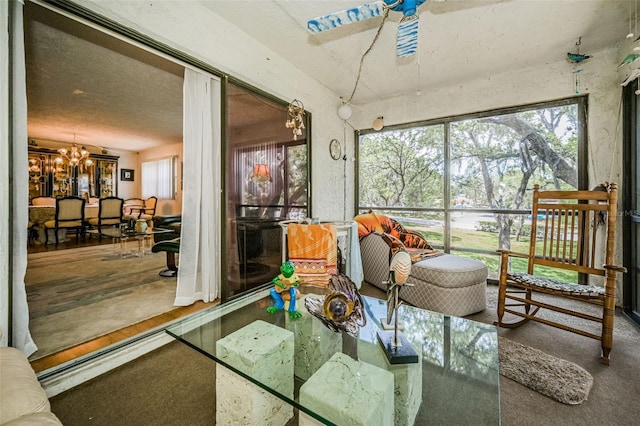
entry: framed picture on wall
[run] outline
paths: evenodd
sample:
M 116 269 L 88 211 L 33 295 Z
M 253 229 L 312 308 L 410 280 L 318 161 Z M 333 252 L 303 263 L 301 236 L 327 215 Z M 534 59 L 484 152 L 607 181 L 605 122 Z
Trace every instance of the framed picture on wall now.
M 121 181 L 134 181 L 134 170 L 132 169 L 121 169 Z

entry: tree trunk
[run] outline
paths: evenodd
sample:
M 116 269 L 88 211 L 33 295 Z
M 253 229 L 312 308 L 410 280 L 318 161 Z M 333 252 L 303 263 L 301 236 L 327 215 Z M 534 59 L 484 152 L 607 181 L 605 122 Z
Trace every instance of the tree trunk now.
M 547 164 L 553 172 L 554 176 L 575 188 L 578 188 L 577 175 L 577 170 L 569 164 L 557 153 L 552 148 L 537 130 L 524 121 L 512 114 L 507 115 L 492 117 L 480 121 L 504 125 L 516 131 L 523 139 L 527 141 L 530 149 L 537 154 L 539 158 Z

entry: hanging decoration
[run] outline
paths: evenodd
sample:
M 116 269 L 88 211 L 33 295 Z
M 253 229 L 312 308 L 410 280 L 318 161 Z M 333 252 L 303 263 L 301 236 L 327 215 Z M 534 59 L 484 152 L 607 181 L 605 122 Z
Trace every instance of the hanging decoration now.
M 574 65 L 573 76 L 574 74 L 574 86 L 575 94 L 580 94 L 581 90 L 580 74 L 584 69 L 578 68 L 578 64 L 580 64 L 591 58 L 593 56 L 580 53 L 581 38 L 580 36 L 578 40 L 575 44 L 576 48 L 576 53 L 568 52 L 567 57 L 569 61 Z
M 286 128 L 290 128 L 293 132 L 293 139 L 297 140 L 298 136 L 302 136 L 302 130 L 305 129 L 304 120 L 304 106 L 302 102 L 296 99 L 295 99 L 288 105 L 288 112 L 289 118 L 285 124 Z

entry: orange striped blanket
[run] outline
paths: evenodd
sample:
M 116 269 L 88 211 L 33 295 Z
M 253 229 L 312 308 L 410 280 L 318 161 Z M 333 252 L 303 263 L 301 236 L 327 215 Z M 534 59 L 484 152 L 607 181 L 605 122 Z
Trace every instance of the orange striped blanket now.
M 295 264 L 295 271 L 299 276 L 302 282 L 308 284 L 327 285 L 331 276 L 337 274 L 337 241 L 335 225 L 329 224 L 312 225 L 302 224 L 289 224 L 287 232 L 289 260 Z

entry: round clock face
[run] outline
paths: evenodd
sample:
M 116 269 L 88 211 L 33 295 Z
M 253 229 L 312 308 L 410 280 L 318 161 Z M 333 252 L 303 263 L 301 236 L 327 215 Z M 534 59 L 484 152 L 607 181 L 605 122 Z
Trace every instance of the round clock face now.
M 336 139 L 332 139 L 329 146 L 330 152 L 331 157 L 335 160 L 339 159 L 341 155 L 341 149 L 340 142 Z

